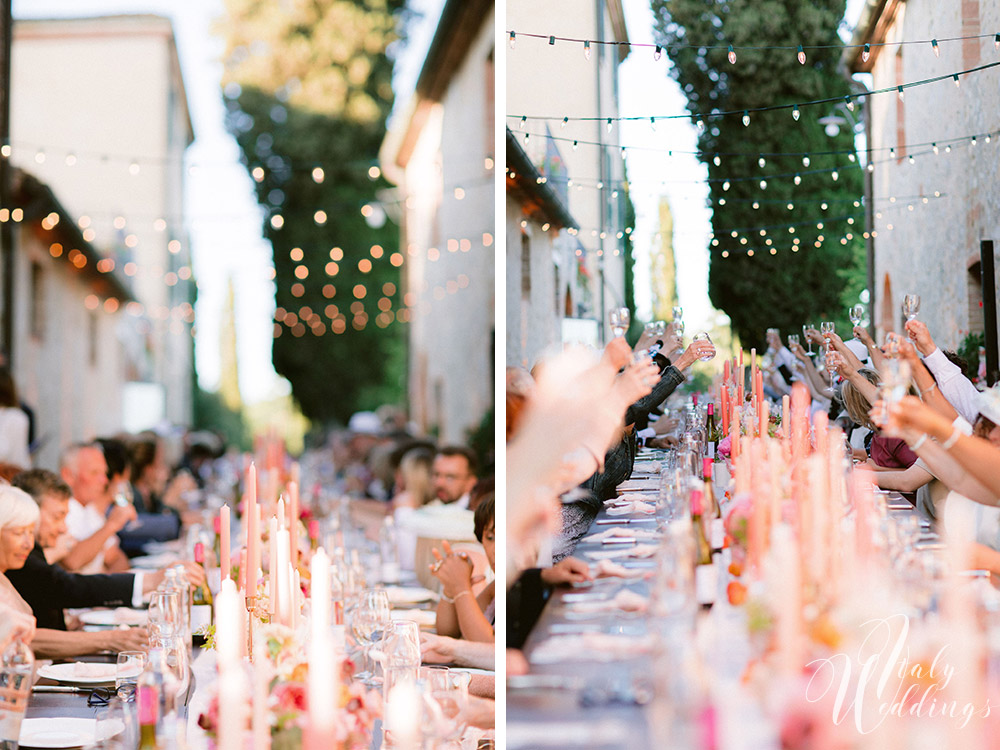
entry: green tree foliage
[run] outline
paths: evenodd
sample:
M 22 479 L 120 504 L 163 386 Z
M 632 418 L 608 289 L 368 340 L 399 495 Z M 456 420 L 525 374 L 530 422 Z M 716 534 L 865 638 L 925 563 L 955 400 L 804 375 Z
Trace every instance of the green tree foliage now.
M 369 175 L 385 132 L 385 121 L 392 104 L 392 64 L 385 51 L 396 38 L 404 0 L 286 0 L 282 2 L 226 0 L 226 70 L 223 82 L 227 108 L 227 124 L 240 146 L 243 161 L 254 177 L 258 202 L 264 208 L 264 234 L 273 246 L 277 309 L 273 357 L 275 369 L 289 381 L 305 416 L 318 421 L 345 421 L 353 411 L 400 400 L 403 377 L 403 333 L 394 313 L 399 309 L 399 269 L 388 260 L 398 244 L 398 231 L 388 223 L 373 229 L 361 212 L 385 185 Z M 391 305 L 392 323 L 378 305 Z M 316 211 L 325 211 L 326 221 L 316 219 Z
M 727 313 L 744 346 L 763 346 L 766 327 L 779 327 L 784 333 L 797 331 L 803 323 L 846 319 L 845 294 L 864 276 L 863 253 L 855 251 L 863 241 L 863 172 L 847 153 L 826 154 L 855 148 L 848 124 L 834 137 L 827 136 L 818 119 L 837 113 L 834 103 L 800 108 L 800 119 L 795 122 L 790 109 L 751 114 L 750 126 L 744 126 L 740 115 L 706 119 L 698 141 L 710 176 L 715 244 L 710 247 L 709 293 L 713 304 Z M 691 113 L 738 110 L 832 98 L 841 100 L 850 93 L 849 82 L 836 70 L 842 46 L 836 31 L 845 11 L 845 0 L 651 0 L 659 39 L 673 61 L 671 73 L 687 96 Z M 803 66 L 796 58 L 796 47 L 804 45 L 808 59 Z M 776 152 L 809 154 L 808 167 L 801 156 L 766 156 Z M 735 65 L 727 59 L 729 44 L 737 49 Z M 786 46 L 784 50 L 744 49 L 752 46 Z M 796 236 L 800 242 L 798 252 L 791 251 Z M 845 244 L 839 241 L 850 232 L 854 237 Z M 794 185 L 793 175 L 801 174 L 801 185 Z M 825 49 L 812 49 L 810 45 L 830 45 Z M 763 153 L 765 167 L 757 162 Z

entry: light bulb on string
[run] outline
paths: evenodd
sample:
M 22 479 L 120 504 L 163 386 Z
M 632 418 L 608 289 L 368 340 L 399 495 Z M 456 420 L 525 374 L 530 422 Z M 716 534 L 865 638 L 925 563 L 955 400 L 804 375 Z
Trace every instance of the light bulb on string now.
M 936 143 L 932 143 L 932 150 L 935 155 L 939 155 L 939 148 Z
M 758 164 L 760 168 L 764 168 L 766 165 L 766 161 L 762 154 L 758 160 Z
M 721 166 L 721 159 L 718 153 L 716 153 L 713 158 L 713 162 L 716 167 Z
M 940 51 L 937 39 L 936 38 L 931 40 L 932 49 L 936 57 L 940 57 Z
M 525 133 L 524 136 L 524 142 L 527 144 L 529 142 L 530 138 L 530 133 Z
M 852 163 L 856 162 L 856 158 L 855 154 L 852 152 L 848 154 L 848 160 Z
M 729 190 L 731 185 L 730 184 L 729 180 L 725 180 L 727 181 L 724 181 L 722 186 L 724 191 L 728 191 Z
M 908 157 L 908 161 L 911 165 L 915 163 L 914 157 L 911 153 Z
M 626 151 L 625 147 L 621 147 L 620 152 L 621 158 L 624 160 L 626 156 Z
M 612 132 L 613 125 L 613 121 L 612 118 L 608 118 L 607 121 L 607 129 L 608 133 Z
M 591 44 L 589 40 L 584 42 L 583 48 L 583 52 L 586 60 L 590 60 L 592 55 Z
M 820 206 L 821 210 L 825 211 L 829 208 L 828 203 L 824 202 L 821 202 Z
M 792 210 L 794 209 L 794 204 L 791 202 L 789 202 L 786 206 L 787 210 L 791 211 Z
M 845 103 L 849 111 L 854 111 L 855 105 L 853 100 L 849 94 L 845 98 Z
M 794 121 L 798 121 L 800 118 L 800 111 L 798 105 L 795 105 L 792 110 L 792 116 Z
M 728 52 L 727 56 L 730 64 L 736 64 L 736 54 L 733 45 L 728 45 Z
M 750 116 L 748 110 L 745 110 L 743 115 L 742 120 L 744 127 L 748 127 L 750 123 Z
M 865 62 L 869 61 L 871 51 L 870 44 L 866 43 L 863 48 L 862 57 L 862 61 Z
M 515 47 L 516 41 L 516 35 L 513 30 L 509 32 L 509 46 L 512 51 Z
M 806 61 L 806 55 L 801 44 L 797 47 L 797 59 L 800 64 L 804 65 Z
M 650 124 L 651 130 L 655 132 L 655 117 L 650 117 Z
M 722 206 L 726 205 L 726 201 L 725 198 L 720 198 L 718 202 L 719 205 Z
M 898 85 L 897 87 L 898 97 L 900 101 L 904 101 L 904 90 L 902 85 Z
M 872 172 L 874 171 L 874 164 L 871 162 L 869 162 L 866 167 L 867 171 L 871 173 Z
M 833 181 L 837 181 L 839 178 L 839 172 L 835 170 L 831 173 L 831 176 Z
M 960 82 L 959 75 L 954 73 L 953 78 L 956 88 L 960 87 Z
M 996 50 L 1000 50 L 1000 33 L 996 33 L 994 39 L 994 45 Z
M 705 130 L 705 125 L 704 120 L 703 120 L 699 118 L 696 123 L 696 127 L 698 128 L 699 132 L 704 132 Z
M 890 160 L 891 159 L 895 159 L 895 148 L 891 147 L 889 151 Z
M 977 145 L 977 138 L 976 136 L 972 136 L 971 141 L 971 146 L 974 147 Z
M 562 121 L 560 126 L 561 128 L 565 128 L 568 123 L 568 117 L 564 117 Z
M 767 186 L 767 181 L 763 179 L 759 183 L 761 191 L 762 190 L 766 190 Z
M 991 141 L 991 136 L 992 135 L 988 134 L 985 137 L 985 141 L 988 145 Z
M 522 117 L 519 122 L 519 129 L 523 131 L 526 124 L 526 120 L 527 120 L 526 116 L 522 116 Z
M 946 153 L 950 153 L 952 149 L 951 145 L 949 143 L 947 146 L 946 144 L 945 151 Z
M 549 38 L 549 42 L 548 42 L 550 46 L 554 46 L 555 44 L 555 36 L 550 35 Z
M 809 167 L 811 162 L 810 158 L 808 155 L 804 156 L 803 155 L 802 162 L 803 166 L 808 168 Z
M 751 207 L 755 210 L 759 210 L 760 206 L 760 204 L 758 201 L 754 201 Z
M 662 56 L 662 49 L 658 44 L 654 50 L 653 57 L 654 61 L 659 61 Z
M 575 151 L 577 150 L 578 146 L 578 141 L 576 140 L 574 140 L 572 144 L 572 150 Z
M 797 186 L 801 184 L 802 179 L 800 174 L 795 174 L 794 179 L 794 184 Z

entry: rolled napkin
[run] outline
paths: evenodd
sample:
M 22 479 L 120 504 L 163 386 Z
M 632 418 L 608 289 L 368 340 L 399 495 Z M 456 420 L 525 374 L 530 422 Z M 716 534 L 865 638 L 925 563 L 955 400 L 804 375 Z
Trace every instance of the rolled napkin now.
M 647 610 L 649 602 L 648 598 L 628 589 L 623 589 L 610 599 L 583 601 L 567 604 L 567 608 L 576 613 L 591 613 L 595 614 L 609 612 L 628 612 L 641 613 Z
M 593 578 L 607 578 L 611 577 L 624 578 L 641 578 L 646 576 L 650 572 L 637 569 L 628 569 L 609 560 L 599 560 L 592 570 Z
M 628 528 L 620 526 L 614 526 L 601 532 L 595 533 L 583 538 L 580 542 L 593 543 L 599 543 L 609 540 L 617 539 L 656 540 L 660 538 L 660 534 L 654 530 L 637 528 Z
M 538 664 L 577 661 L 615 661 L 640 656 L 650 652 L 653 647 L 653 638 L 649 635 L 639 637 L 618 635 L 603 633 L 585 633 L 581 634 L 552 636 L 541 643 L 530 653 L 529 662 Z
M 634 513 L 652 515 L 656 509 L 655 504 L 641 501 L 628 501 L 608 508 L 607 513 L 611 516 L 619 516 Z
M 657 461 L 636 461 L 633 466 L 633 473 L 641 473 L 656 474 L 660 472 L 661 464 Z
M 649 490 L 656 487 L 656 480 L 650 479 L 631 479 L 623 482 L 617 486 L 618 491 L 622 492 L 631 491 L 638 491 Z
M 628 547 L 616 549 L 587 551 L 582 554 L 594 559 L 601 560 L 649 558 L 653 556 L 659 550 L 659 545 L 653 544 L 645 544 L 632 547 Z

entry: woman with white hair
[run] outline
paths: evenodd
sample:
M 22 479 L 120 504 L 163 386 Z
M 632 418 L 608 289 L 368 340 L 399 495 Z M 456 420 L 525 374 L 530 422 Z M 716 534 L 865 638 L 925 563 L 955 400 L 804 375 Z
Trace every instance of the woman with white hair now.
M 35 630 L 33 612 L 8 579 L 6 573 L 23 567 L 35 545 L 35 536 L 39 521 L 39 508 L 31 495 L 8 484 L 0 484 L 0 624 L 0 643 L 18 635 L 29 638 L 34 630 L 34 635 L 31 645 L 37 656 L 44 658 L 67 658 L 107 650 L 120 651 L 124 640 L 119 631 L 87 632 L 68 632 L 42 628 Z M 137 644 L 131 643 L 125 644 L 133 648 Z

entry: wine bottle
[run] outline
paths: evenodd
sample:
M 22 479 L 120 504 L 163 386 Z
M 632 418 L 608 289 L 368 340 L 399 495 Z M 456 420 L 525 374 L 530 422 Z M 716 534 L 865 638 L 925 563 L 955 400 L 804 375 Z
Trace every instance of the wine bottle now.
M 199 639 L 198 633 L 204 633 L 204 629 L 213 623 L 213 597 L 207 581 L 195 588 L 192 595 L 191 620 L 192 635 L 195 643 L 204 642 L 204 635 Z M 200 565 L 204 571 L 204 544 L 198 541 L 195 545 L 194 551 L 195 563 Z
M 719 430 L 715 419 L 714 410 L 714 403 L 710 401 L 707 405 L 706 432 L 706 457 L 714 462 L 717 455 L 717 450 L 719 439 Z
M 138 679 L 136 691 L 137 712 L 140 732 L 138 750 L 160 750 L 157 731 L 158 727 L 160 711 L 162 679 L 162 674 L 159 670 L 162 665 L 162 650 L 155 648 L 149 651 L 145 667 Z
M 709 520 L 709 539 L 713 553 L 721 550 L 724 544 L 725 534 L 720 505 L 715 494 L 712 480 L 713 462 L 706 456 L 703 460 L 703 491 L 705 511 Z
M 692 491 L 690 499 L 693 531 L 695 544 L 695 592 L 698 603 L 704 607 L 710 607 L 716 599 L 717 581 L 717 570 L 712 558 L 712 551 L 705 533 L 703 493 L 696 489 Z

